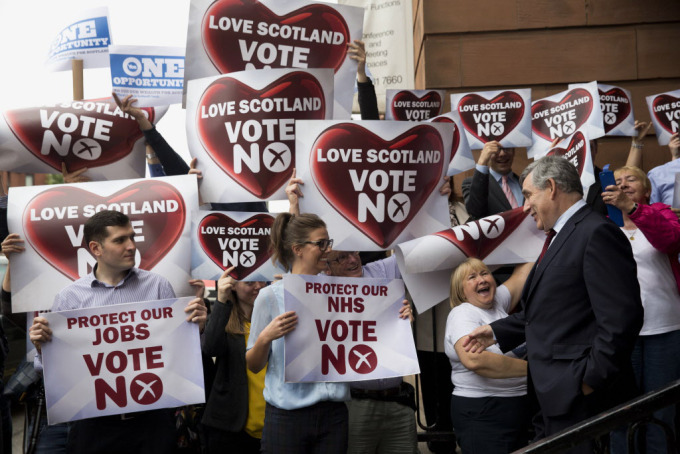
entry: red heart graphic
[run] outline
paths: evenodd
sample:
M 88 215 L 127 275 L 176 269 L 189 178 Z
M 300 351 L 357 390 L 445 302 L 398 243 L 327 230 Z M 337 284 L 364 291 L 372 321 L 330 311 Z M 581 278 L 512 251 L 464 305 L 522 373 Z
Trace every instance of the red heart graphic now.
M 500 141 L 510 133 L 520 122 L 524 114 L 525 105 L 521 96 L 515 92 L 511 91 L 504 91 L 491 100 L 489 100 L 477 94 L 472 93 L 461 98 L 458 104 L 458 110 L 464 128 L 475 137 L 484 143 L 491 141 Z M 493 120 L 492 114 L 498 113 L 505 113 L 505 122 Z M 496 103 L 501 104 L 505 107 L 490 110 L 489 107 L 481 108 L 479 106 L 489 106 Z M 489 115 L 488 121 L 476 120 L 475 115 L 483 116 Z M 489 132 L 484 133 L 478 126 L 486 123 Z M 503 129 L 495 129 L 499 123 Z M 476 110 L 472 106 L 478 106 Z
M 436 235 L 446 239 L 456 246 L 468 257 L 475 257 L 482 260 L 486 257 L 505 241 L 508 237 L 524 220 L 528 216 L 528 212 L 523 212 L 522 206 L 518 208 L 470 222 L 461 226 L 454 227 L 450 229 L 436 233 Z
M 219 213 L 211 213 L 200 221 L 197 234 L 203 251 L 223 270 L 227 269 L 232 263 L 225 264 L 223 260 L 223 251 L 236 252 L 236 258 L 237 265 L 229 275 L 237 280 L 241 280 L 250 274 L 268 260 L 271 256 L 269 251 L 270 237 L 269 233 L 275 219 L 271 215 L 263 214 L 257 214 L 242 222 L 238 222 L 226 215 Z M 258 247 L 254 250 L 244 246 L 242 239 L 249 240 L 257 240 Z M 237 238 L 239 245 L 235 248 L 228 244 L 221 245 L 220 240 L 224 241 Z M 228 234 L 228 228 L 236 228 L 245 229 L 245 232 Z M 252 255 L 241 257 L 243 251 L 251 251 Z M 241 261 L 253 260 L 244 265 Z
M 65 161 L 68 171 L 72 172 L 86 167 L 91 168 L 103 166 L 117 161 L 128 155 L 132 150 L 136 141 L 143 136 L 137 122 L 132 118 L 123 114 L 111 97 L 93 100 L 73 101 L 54 106 L 20 109 L 7 111 L 4 115 L 7 122 L 17 139 L 36 157 L 59 172 L 62 170 L 61 163 Z M 151 108 L 143 108 L 152 123 L 155 119 L 155 110 Z M 44 146 L 47 154 L 41 153 Z M 107 141 L 100 137 L 108 137 Z
M 571 139 L 566 149 L 557 147 L 550 149 L 547 155 L 551 156 L 554 155 L 561 156 L 568 160 L 573 164 L 574 164 L 580 176 L 581 176 L 584 168 L 586 156 L 586 140 L 583 134 L 579 130 Z
M 278 16 L 260 2 L 253 0 L 217 0 L 207 9 L 202 21 L 202 37 L 204 49 L 215 67 L 223 74 L 248 69 L 284 68 L 288 67 L 307 68 L 333 68 L 336 73 L 345 60 L 347 52 L 347 43 L 351 42 L 349 29 L 342 15 L 336 10 L 326 4 L 310 4 L 282 16 Z M 251 29 L 244 33 L 249 24 Z M 246 67 L 250 63 L 254 67 Z
M 593 99 L 588 90 L 581 88 L 576 88 L 568 91 L 559 103 L 547 100 L 540 100 L 534 103 L 532 107 L 532 130 L 541 137 L 551 142 L 555 138 L 563 138 L 572 134 L 582 126 L 588 119 L 593 109 Z M 551 128 L 546 121 L 549 119 L 554 122 L 556 118 L 559 123 L 553 123 L 559 127 L 561 134 L 556 133 L 554 138 L 551 135 Z M 573 131 L 566 132 L 562 131 L 562 126 L 565 121 L 572 121 L 574 125 Z M 566 120 L 561 116 L 568 111 L 575 111 L 575 119 L 571 120 Z M 546 116 L 536 117 L 537 112 L 548 112 Z M 560 109 L 552 114 L 549 113 L 551 108 Z M 569 106 L 565 108 L 561 108 L 561 106 Z
M 420 98 L 410 91 L 399 91 L 393 98 L 391 107 L 392 116 L 394 120 L 403 121 L 421 121 L 430 119 L 441 114 L 443 104 L 440 94 L 436 91 L 430 91 Z M 420 114 L 421 111 L 425 112 L 425 116 Z
M 328 128 L 318 136 L 311 149 L 317 151 L 310 154 L 310 166 L 314 182 L 322 195 L 340 214 L 380 247 L 385 248 L 394 241 L 417 213 L 438 184 L 445 158 L 440 155 L 437 163 L 386 162 L 369 163 L 348 162 L 331 162 L 318 160 L 319 150 L 340 149 L 382 150 L 412 150 L 415 154 L 422 150 L 443 151 L 444 144 L 437 130 L 430 125 L 419 124 L 389 142 L 358 124 L 342 123 Z M 392 180 L 383 190 L 377 191 L 368 185 L 372 174 L 386 178 L 390 171 L 399 172 L 405 170 L 413 170 L 417 172 L 412 184 L 418 189 L 414 192 L 404 192 L 400 183 L 395 190 Z M 369 210 L 363 220 L 359 211 L 359 193 L 365 194 L 374 204 L 379 204 L 378 200 L 383 197 L 384 205 L 383 219 L 377 219 Z M 363 177 L 364 186 L 359 189 L 354 188 Z M 398 215 L 401 219 L 397 220 L 392 219 Z
M 26 239 L 41 257 L 64 275 L 73 280 L 79 279 L 77 248 L 88 246 L 82 244 L 82 226 L 91 215 L 107 207 L 128 214 L 132 221 L 143 221 L 142 229 L 144 241 L 137 241 L 137 247 L 141 256 L 140 268 L 150 270 L 170 251 L 180 237 L 185 225 L 186 209 L 183 197 L 173 186 L 159 180 L 142 180 L 128 186 L 109 196 L 104 197 L 76 187 L 62 186 L 49 189 L 37 195 L 28 203 L 23 215 L 23 222 Z M 73 218 L 68 217 L 68 207 L 77 207 L 77 215 Z M 80 234 L 81 243 L 74 247 L 71 237 Z M 87 217 L 83 214 L 87 208 Z
M 262 199 L 266 199 L 286 183 L 292 174 L 295 158 L 294 121 L 286 124 L 284 133 L 283 120 L 325 119 L 326 104 L 323 89 L 319 81 L 307 72 L 296 71 L 282 77 L 260 90 L 256 90 L 235 79 L 226 77 L 215 80 L 204 92 L 198 104 L 197 124 L 198 134 L 204 148 L 217 165 L 247 191 Z M 258 112 L 239 113 L 240 100 L 269 100 L 292 106 L 296 100 L 320 99 L 319 105 L 312 106 L 312 110 L 278 111 L 276 107 L 266 113 L 262 107 Z M 241 147 L 247 155 L 256 152 L 259 169 L 257 173 L 244 162 L 239 173 L 235 165 L 236 147 Z M 219 115 L 209 118 L 201 118 L 203 111 L 208 112 L 211 105 L 225 105 L 235 103 L 235 113 Z M 247 140 L 243 132 L 244 128 L 250 134 L 259 129 L 261 134 L 257 139 Z M 250 121 L 256 128 L 245 128 Z M 229 136 L 236 134 L 235 143 Z M 263 124 L 263 120 L 269 120 L 269 126 Z M 270 126 L 274 119 L 274 127 Z
M 617 87 L 615 87 L 605 92 L 598 89 L 600 97 L 600 103 L 604 122 L 605 133 L 608 133 L 621 123 L 630 114 L 631 108 L 631 101 L 623 90 Z M 616 112 L 612 111 L 614 106 L 616 106 Z
M 652 103 L 652 107 L 653 113 L 658 123 L 667 131 L 671 134 L 675 134 L 679 130 L 678 125 L 678 121 L 680 118 L 680 98 L 666 94 L 662 94 L 656 97 L 655 97 Z M 669 106 L 675 102 L 676 107 L 671 110 L 657 110 L 658 106 L 667 105 Z
M 431 121 L 435 123 L 448 123 L 453 124 L 453 136 L 450 160 L 451 161 L 454 159 L 455 155 L 458 150 L 460 143 L 460 131 L 459 129 L 453 120 L 445 116 L 439 116 L 431 120 Z

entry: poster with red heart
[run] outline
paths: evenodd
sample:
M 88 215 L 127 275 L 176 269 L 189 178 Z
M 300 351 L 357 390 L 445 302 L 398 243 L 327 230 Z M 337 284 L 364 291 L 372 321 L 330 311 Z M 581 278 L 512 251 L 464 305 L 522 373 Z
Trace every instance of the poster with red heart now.
M 69 101 L 59 104 L 5 111 L 0 122 L 0 170 L 30 173 L 62 173 L 62 163 L 66 163 L 67 171 L 72 172 L 87 167 L 88 169 L 83 175 L 94 181 L 139 178 L 144 178 L 146 170 L 145 147 L 144 136 L 136 121 L 118 108 L 111 97 L 80 101 Z M 153 124 L 159 122 L 168 107 L 142 109 Z
M 451 109 L 458 112 L 470 145 L 471 149 L 482 149 L 485 143 L 491 141 L 499 141 L 503 147 L 527 147 L 532 145 L 530 105 L 531 101 L 531 89 L 511 90 L 451 94 Z
M 426 121 L 439 115 L 443 112 L 444 97 L 445 93 L 443 90 L 417 90 L 386 89 L 385 120 L 408 121 Z
M 447 197 L 440 195 L 439 190 L 447 170 L 451 147 L 452 130 L 444 124 L 376 121 L 347 122 L 333 121 L 297 121 L 296 126 L 296 173 L 305 183 L 304 196 L 300 201 L 300 211 L 316 213 L 326 222 L 330 237 L 334 239 L 334 248 L 340 250 L 387 250 L 396 244 L 440 230 L 450 225 Z
M 334 91 L 335 97 L 333 111 L 337 118 L 351 118 L 353 92 L 357 63 L 347 57 L 347 44 L 354 39 L 361 39 L 363 27 L 363 8 L 342 5 L 300 0 L 191 0 L 186 50 L 185 87 L 190 80 L 247 70 L 282 68 L 332 68 L 334 73 Z
M 429 122 L 440 123 L 451 127 L 453 132 L 452 139 L 452 145 L 449 165 L 447 172 L 447 176 L 451 176 L 475 168 L 475 162 L 470 149 L 466 135 L 461 127 L 461 122 L 457 112 L 449 112 L 430 119 Z
M 468 257 L 477 257 L 490 267 L 530 262 L 536 260 L 544 244 L 545 234 L 537 228 L 533 219 L 520 207 L 515 209 L 487 217 L 396 245 L 395 251 L 398 266 L 419 314 L 448 299 L 450 291 L 450 277 L 453 270 Z
M 241 202 L 286 199 L 285 188 L 295 165 L 295 121 L 306 119 L 324 120 L 332 118 L 333 80 L 332 69 L 297 70 L 293 69 L 273 69 L 266 71 L 248 71 L 190 81 L 187 99 L 187 139 L 191 155 L 198 159 L 197 167 L 204 175 L 199 184 L 203 202 Z
M 680 90 L 676 90 L 646 97 L 647 104 L 656 133 L 659 145 L 664 146 L 668 145 L 673 134 L 680 132 Z
M 581 128 L 588 136 L 592 140 L 596 139 L 605 135 L 602 112 L 600 106 L 600 98 L 596 81 L 585 84 L 571 84 L 567 90 L 548 97 L 534 101 L 532 105 L 532 123 L 533 145 L 527 152 L 528 157 L 536 159 L 546 154 L 550 145 L 555 138 L 564 138 L 573 134 Z
M 598 83 L 598 91 L 600 95 L 600 105 L 602 113 L 605 132 L 606 136 L 637 136 L 635 129 L 635 119 L 632 104 L 632 97 L 630 91 L 621 87 Z
M 269 250 L 271 229 L 275 216 L 269 213 L 238 212 L 200 211 L 192 224 L 192 248 L 191 273 L 194 278 L 217 280 L 228 267 L 236 266 L 229 275 L 238 281 L 274 281 L 274 274 L 282 274 L 286 271 L 271 262 L 271 254 Z
M 19 234 L 25 242 L 25 252 L 12 256 L 12 308 L 15 313 L 50 309 L 56 294 L 67 285 L 91 272 L 96 262 L 83 239 L 85 222 L 98 211 L 109 209 L 119 211 L 129 216 L 136 235 L 136 266 L 163 276 L 171 282 L 177 296 L 190 296 L 195 293 L 189 285 L 191 244 L 190 232 L 193 215 L 198 209 L 196 176 L 190 175 L 158 178 L 41 186 L 14 187 L 10 189 L 8 201 L 8 223 L 10 231 Z
M 579 174 L 585 192 L 587 195 L 587 190 L 595 181 L 594 167 L 589 140 L 585 132 L 579 130 L 574 134 L 561 140 L 555 147 L 550 149 L 547 154 L 549 156 L 555 155 L 564 157 L 575 166 Z

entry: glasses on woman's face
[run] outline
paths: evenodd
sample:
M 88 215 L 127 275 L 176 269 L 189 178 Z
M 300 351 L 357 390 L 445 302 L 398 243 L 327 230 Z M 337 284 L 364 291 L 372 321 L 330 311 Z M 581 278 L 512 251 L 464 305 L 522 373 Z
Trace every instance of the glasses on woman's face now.
M 313 244 L 317 246 L 318 246 L 321 251 L 321 252 L 325 252 L 327 249 L 332 247 L 334 239 L 320 239 L 322 240 L 312 241 L 306 241 L 302 244 Z
M 328 262 L 336 262 L 341 265 L 343 265 L 347 263 L 350 259 L 350 258 L 354 258 L 356 259 L 358 258 L 360 253 L 358 251 L 355 251 L 351 252 L 339 252 L 336 258 L 328 260 Z

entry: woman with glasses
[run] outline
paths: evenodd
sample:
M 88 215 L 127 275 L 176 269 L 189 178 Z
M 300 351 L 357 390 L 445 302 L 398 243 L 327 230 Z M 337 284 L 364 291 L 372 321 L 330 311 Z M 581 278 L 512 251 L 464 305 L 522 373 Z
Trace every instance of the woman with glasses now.
M 261 290 L 255 302 L 252 318 L 251 334 L 248 341 L 246 360 L 248 368 L 256 374 L 267 365 L 264 394 L 266 403 L 265 420 L 261 444 L 263 453 L 346 453 L 348 420 L 347 408 L 344 402 L 350 399 L 349 386 L 344 383 L 286 383 L 284 379 L 284 336 L 296 329 L 297 315 L 293 312 L 284 312 L 284 292 L 282 280 Z M 272 260 L 276 260 L 290 273 L 316 275 L 327 269 L 327 255 L 331 250 L 333 241 L 329 239 L 325 223 L 317 215 L 281 213 L 277 216 L 271 230 Z

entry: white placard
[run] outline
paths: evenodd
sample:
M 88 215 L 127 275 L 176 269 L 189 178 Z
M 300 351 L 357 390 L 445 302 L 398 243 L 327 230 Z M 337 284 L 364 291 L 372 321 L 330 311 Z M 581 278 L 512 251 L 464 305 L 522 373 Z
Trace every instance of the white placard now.
M 112 43 L 107 6 L 83 11 L 78 11 L 73 15 L 68 23 L 57 35 L 51 44 L 46 59 L 46 66 L 53 71 L 60 71 L 71 70 L 72 66 L 71 61 L 75 59 L 83 60 L 83 68 L 97 68 L 109 66 L 108 48 Z
M 197 168 L 202 171 L 203 178 L 199 184 L 203 202 L 239 202 L 286 199 L 285 188 L 295 167 L 295 121 L 303 119 L 331 119 L 333 104 L 333 75 L 330 69 L 299 70 L 295 69 L 272 69 L 265 71 L 246 71 L 190 81 L 187 96 L 187 140 L 192 156 L 198 158 Z
M 298 317 L 296 329 L 285 336 L 285 382 L 344 382 L 405 376 L 420 373 L 410 322 L 399 317 L 399 310 L 403 307 L 404 288 L 402 280 L 329 277 L 292 274 L 285 274 L 284 279 L 284 311 L 295 311 Z
M 183 94 L 185 49 L 181 47 L 118 46 L 109 47 L 112 89 L 121 99 L 125 96 L 130 95 L 137 99 L 136 106 L 144 107 L 161 106 L 181 103 Z
M 444 90 L 422 90 L 388 89 L 386 92 L 385 120 L 408 121 L 426 121 L 437 116 L 442 114 L 445 94 Z
M 269 213 L 199 211 L 193 222 L 192 231 L 192 277 L 200 279 L 219 279 L 225 270 L 233 266 L 236 268 L 229 274 L 237 281 L 274 281 L 274 274 L 282 274 L 286 271 L 274 265 L 271 260 L 270 235 L 275 216 Z
M 304 196 L 300 201 L 300 211 L 316 213 L 326 222 L 330 236 L 334 239 L 336 250 L 389 250 L 395 244 L 446 228 L 450 225 L 447 198 L 438 194 L 450 160 L 452 130 L 444 124 L 376 121 L 349 122 L 329 121 L 298 121 L 296 127 L 297 175 L 305 182 Z
M 672 135 L 680 132 L 680 89 L 674 91 L 658 94 L 646 97 L 646 100 L 651 118 L 655 129 L 659 145 L 664 146 L 669 144 Z
M 450 160 L 447 172 L 447 176 L 452 176 L 465 171 L 475 168 L 475 161 L 470 149 L 467 137 L 461 126 L 460 118 L 456 112 L 449 112 L 428 120 L 430 122 L 446 124 L 450 124 L 453 130 L 451 154 Z
M 191 0 L 187 40 L 186 81 L 246 70 L 278 68 L 333 68 L 335 76 L 335 101 L 333 109 L 338 118 L 351 118 L 353 89 L 357 67 L 356 62 L 348 58 L 347 43 L 362 36 L 363 9 L 349 6 L 301 0 L 269 0 L 244 2 L 240 0 Z
M 62 173 L 62 163 L 66 164 L 67 171 L 72 172 L 85 168 L 89 169 L 82 175 L 96 181 L 144 177 L 146 170 L 144 136 L 136 120 L 123 113 L 116 105 L 112 97 L 79 101 L 69 101 L 58 104 L 31 108 L 24 108 L 5 111 L 0 121 L 0 170 L 27 173 Z M 167 110 L 167 107 L 142 109 L 152 123 L 157 123 Z
M 602 112 L 600 105 L 600 97 L 596 81 L 585 84 L 570 84 L 568 90 L 556 94 L 549 97 L 534 101 L 532 105 L 532 123 L 533 145 L 527 152 L 528 157 L 535 159 L 544 155 L 554 139 L 566 137 L 573 134 L 579 129 L 583 129 L 591 140 L 596 139 L 605 135 Z
M 43 314 L 52 330 L 52 340 L 42 345 L 42 358 L 44 370 L 46 404 L 49 425 L 88 418 L 179 406 L 206 402 L 198 325 L 186 321 L 185 307 L 193 298 L 179 298 Z
M 12 255 L 12 312 L 22 312 L 50 309 L 56 294 L 70 283 L 90 273 L 96 261 L 84 243 L 83 224 L 95 213 L 104 209 L 116 210 L 128 215 L 136 233 L 135 242 L 137 247 L 136 266 L 159 274 L 170 280 L 177 296 L 187 296 L 196 293 L 189 285 L 191 243 L 190 232 L 192 215 L 198 208 L 196 177 L 191 175 L 149 179 L 39 186 L 12 187 L 8 199 L 8 224 L 11 232 L 18 233 L 25 242 L 25 252 Z
M 600 104 L 603 117 L 603 122 L 605 130 L 605 134 L 609 136 L 638 136 L 635 127 L 635 118 L 632 103 L 632 97 L 630 91 L 622 87 L 609 85 L 598 83 L 598 90 L 600 97 Z
M 545 234 L 537 229 L 534 220 L 519 207 L 499 214 L 490 216 L 397 245 L 395 252 L 400 271 L 418 312 L 422 313 L 444 300 L 448 300 L 450 292 L 450 277 L 453 270 L 468 257 L 475 257 L 481 259 L 488 265 L 505 265 L 535 261 L 544 245 Z
M 532 145 L 531 118 L 531 89 L 460 93 L 451 95 L 451 108 L 458 113 L 467 136 L 471 149 L 482 149 L 485 143 L 491 141 L 498 141 L 504 147 L 527 147 Z

